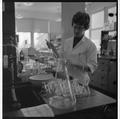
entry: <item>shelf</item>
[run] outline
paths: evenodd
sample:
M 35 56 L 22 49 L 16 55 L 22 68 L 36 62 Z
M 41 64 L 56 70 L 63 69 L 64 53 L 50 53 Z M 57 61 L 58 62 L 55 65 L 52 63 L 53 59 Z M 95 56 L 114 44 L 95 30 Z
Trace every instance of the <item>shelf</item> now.
M 116 42 L 118 40 L 109 40 L 109 42 Z
M 115 29 L 113 30 L 102 30 L 104 31 L 113 32 L 117 30 Z

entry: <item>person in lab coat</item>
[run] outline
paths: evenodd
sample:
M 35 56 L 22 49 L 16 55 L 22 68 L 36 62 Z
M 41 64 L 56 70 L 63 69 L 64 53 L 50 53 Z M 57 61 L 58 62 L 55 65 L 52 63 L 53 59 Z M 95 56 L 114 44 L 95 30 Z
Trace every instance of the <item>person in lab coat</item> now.
M 72 21 L 72 26 L 74 34 L 74 36 L 65 40 L 64 43 L 63 51 L 63 55 L 64 57 L 67 61 L 66 65 L 68 70 L 69 76 L 73 79 L 77 80 L 78 83 L 85 86 L 88 86 L 90 79 L 88 74 L 89 72 L 92 73 L 96 70 L 97 66 L 97 50 L 95 44 L 89 39 L 84 36 L 86 30 L 89 29 L 90 19 L 89 15 L 87 13 L 83 12 L 78 12 L 73 16 Z M 54 47 L 49 43 L 48 43 L 48 47 Z

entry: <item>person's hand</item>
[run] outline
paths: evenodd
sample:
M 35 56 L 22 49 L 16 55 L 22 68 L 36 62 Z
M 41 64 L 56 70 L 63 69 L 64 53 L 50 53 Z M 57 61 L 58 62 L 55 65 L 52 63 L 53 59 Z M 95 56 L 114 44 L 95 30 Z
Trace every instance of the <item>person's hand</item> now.
M 46 43 L 49 49 L 54 49 L 54 46 L 51 42 L 47 41 L 46 42 Z
M 66 67 L 68 67 L 73 66 L 71 61 L 70 60 L 66 60 L 65 63 Z
M 84 86 L 88 86 L 90 81 L 89 79 L 77 79 L 77 83 Z
M 59 57 L 59 54 L 58 54 L 56 49 L 52 43 L 48 41 L 46 41 L 46 43 L 49 49 L 52 49 L 53 53 L 54 51 L 55 57 Z

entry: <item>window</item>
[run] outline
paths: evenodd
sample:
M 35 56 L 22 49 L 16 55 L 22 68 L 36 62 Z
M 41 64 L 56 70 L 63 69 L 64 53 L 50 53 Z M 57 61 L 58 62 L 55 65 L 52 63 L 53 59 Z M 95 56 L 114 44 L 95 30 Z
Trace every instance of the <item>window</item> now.
M 104 24 L 104 11 L 102 11 L 92 14 L 91 25 L 91 39 L 95 44 L 97 48 L 97 51 L 100 52 L 101 44 L 100 46 L 101 42 L 101 31 L 103 30 Z
M 34 33 L 34 47 L 35 49 L 40 51 L 43 50 L 48 50 L 48 48 L 46 44 L 46 40 L 48 40 L 48 38 L 49 40 L 48 33 L 36 33 L 38 32 Z
M 19 32 L 15 33 L 19 36 L 18 49 L 19 52 L 22 48 L 29 47 L 31 46 L 31 33 L 29 32 Z
M 100 52 L 100 48 L 101 44 L 100 46 L 101 42 L 101 31 L 104 29 L 99 29 L 95 30 L 92 30 L 91 33 L 91 39 L 95 44 L 97 48 L 98 52 Z
M 89 29 L 85 31 L 85 35 L 87 38 L 91 38 L 89 36 Z
M 92 29 L 99 28 L 104 26 L 104 11 L 100 11 L 102 12 L 98 12 L 94 14 L 92 14 L 92 20 L 91 25 Z

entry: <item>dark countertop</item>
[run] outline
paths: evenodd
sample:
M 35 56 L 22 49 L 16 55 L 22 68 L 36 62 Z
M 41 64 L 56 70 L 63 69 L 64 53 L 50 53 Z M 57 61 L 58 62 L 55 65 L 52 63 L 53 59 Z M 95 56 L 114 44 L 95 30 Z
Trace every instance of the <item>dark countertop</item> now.
M 51 107 L 55 115 L 59 115 L 68 113 L 78 111 L 82 111 L 88 109 L 90 109 L 104 105 L 111 104 L 116 102 L 116 100 L 110 97 L 99 92 L 95 90 L 91 89 L 91 94 L 90 96 L 78 97 L 77 96 L 77 101 L 75 107 L 72 109 L 66 110 L 62 110 L 56 109 L 52 107 Z M 47 102 L 49 101 L 45 100 L 46 103 L 49 103 Z
M 74 109 L 65 110 L 57 109 L 54 108 L 50 106 L 52 109 L 55 115 L 56 116 L 66 114 L 71 112 L 75 112 L 79 111 L 80 112 L 87 109 L 91 109 L 90 110 L 96 107 L 98 107 L 110 104 L 116 103 L 116 100 L 110 97 L 99 92 L 95 90 L 91 89 L 91 94 L 90 96 L 82 97 L 77 97 L 77 102 L 74 108 Z M 21 111 L 19 110 L 15 111 L 9 112 L 3 114 L 4 117 L 23 117 L 23 115 Z M 45 100 L 47 104 L 47 99 L 45 99 Z

